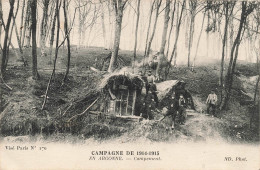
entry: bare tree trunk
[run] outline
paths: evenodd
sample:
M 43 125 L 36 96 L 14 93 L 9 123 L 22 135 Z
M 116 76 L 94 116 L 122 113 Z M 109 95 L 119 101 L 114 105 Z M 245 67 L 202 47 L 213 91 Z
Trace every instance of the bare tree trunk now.
M 146 39 L 145 43 L 146 41 L 145 52 L 145 58 L 147 55 L 148 41 L 149 36 L 150 32 L 151 20 L 152 18 L 153 8 L 156 0 L 153 0 L 153 2 L 150 8 L 149 17 L 148 25 Z
M 81 38 L 82 28 L 81 30 L 82 24 L 81 13 L 81 9 L 80 7 L 78 11 L 80 11 L 78 13 L 79 17 L 79 21 L 78 34 L 79 38 L 78 36 L 78 48 L 80 48 L 81 42 Z M 79 0 L 79 7 L 81 4 L 81 2 L 80 4 L 81 0 Z
M 10 38 L 8 38 L 7 53 L 7 57 L 5 61 L 5 65 L 7 66 L 9 59 L 9 55 L 10 45 L 12 44 L 11 40 L 12 42 L 12 37 L 15 21 L 14 23 L 14 19 L 11 27 L 10 34 L 8 37 Z M 19 56 L 16 49 L 15 48 L 12 48 L 17 60 L 19 59 Z M 13 45 L 11 46 L 13 47 Z M 19 6 L 19 3 L 18 4 Z
M 112 42 L 113 36 L 113 30 L 115 22 L 114 21 L 113 15 L 111 14 L 112 12 L 111 6 L 112 6 L 109 0 L 108 2 L 109 4 L 107 5 L 108 9 L 109 16 L 108 20 L 109 18 L 109 35 L 108 40 L 109 40 L 108 44 L 108 48 L 111 49 L 113 48 L 113 40 Z
M 20 42 L 21 44 L 22 42 L 21 43 L 22 40 L 22 31 L 24 28 L 23 29 L 24 16 L 25 2 L 25 0 L 23 0 L 22 12 L 21 17 L 21 21 L 19 30 L 20 30 L 19 36 Z
M 14 4 L 14 0 L 10 0 L 9 2 L 10 6 L 8 18 L 7 23 L 5 29 L 5 34 L 3 47 L 2 54 L 1 72 L 1 76 L 5 77 L 5 72 L 7 65 L 6 66 L 6 61 L 8 56 L 7 51 L 8 53 L 8 41 L 9 31 L 11 23 L 12 16 L 13 14 Z
M 2 35 L 2 31 L 3 21 L 3 17 L 2 4 L 2 0 L 0 0 L 0 41 L 2 38 L 1 39 Z M 0 49 L 2 50 L 1 40 L 0 43 Z
M 31 15 L 31 10 L 30 6 L 31 0 L 29 0 L 27 4 L 28 8 L 27 14 L 26 25 L 24 39 L 25 37 L 25 45 L 26 47 L 30 47 L 31 35 L 32 35 L 31 24 L 32 24 L 31 21 L 32 21 L 31 17 L 30 13 Z
M 259 85 L 260 77 L 259 74 L 256 82 L 254 97 L 254 103 L 256 103 L 257 99 L 257 93 L 259 90 Z M 259 65 L 259 62 L 256 63 Z M 259 69 L 258 70 L 259 72 Z
M 49 63 L 51 64 L 52 62 L 52 53 L 53 49 L 54 37 L 55 32 L 56 20 L 57 17 L 56 12 L 55 12 L 53 21 L 51 30 L 50 45 L 50 51 L 49 55 L 50 59 Z
M 17 5 L 15 13 L 12 14 L 13 21 L 12 26 L 10 32 L 9 39 L 8 37 L 8 42 L 7 53 L 9 57 L 9 52 L 10 46 L 12 42 L 11 42 L 12 40 L 13 30 L 16 25 L 15 22 L 16 17 L 18 13 L 19 5 L 19 1 L 17 1 Z M 16 49 L 13 49 L 14 52 L 16 56 L 16 59 L 19 60 L 19 56 Z M 7 65 L 9 58 L 8 56 L 6 60 L 6 65 Z
M 220 107 L 221 110 L 226 108 L 228 102 L 230 98 L 233 81 L 233 75 L 235 70 L 237 58 L 238 56 L 239 47 L 241 40 L 242 35 L 242 30 L 246 21 L 248 15 L 253 11 L 254 7 L 254 6 L 247 5 L 248 2 L 244 1 L 242 1 L 242 10 L 241 14 L 239 27 L 236 38 L 232 47 L 231 52 L 229 65 L 226 78 L 225 89 L 225 94 L 221 104 Z M 235 55 L 234 53 L 235 50 Z
M 177 11 L 176 26 L 175 35 L 176 37 L 179 31 L 177 28 L 177 27 L 179 24 L 179 19 L 178 21 L 179 17 L 179 1 L 177 4 Z M 174 64 L 173 64 L 175 68 L 177 65 L 177 60 L 178 52 L 177 54 L 178 51 L 177 46 L 178 48 L 177 44 L 175 49 L 174 56 L 174 62 L 173 60 Z
M 23 49 L 21 45 L 21 41 L 19 37 L 18 30 L 15 19 L 14 15 L 13 18 L 13 20 L 15 27 L 16 36 L 17 40 L 20 53 L 21 60 L 24 64 L 24 66 L 28 66 L 27 60 L 24 58 Z M 10 43 L 11 45 L 11 42 Z
M 171 35 L 174 23 L 174 18 L 176 6 L 176 0 L 174 0 L 174 7 L 172 13 L 171 19 L 170 28 L 168 36 L 168 41 L 166 53 L 165 55 L 168 60 L 169 47 L 171 38 Z M 178 17 L 177 15 L 177 19 L 178 21 Z
M 108 46 L 107 45 L 106 32 L 105 24 L 104 13 L 104 8 L 102 0 L 100 0 L 101 10 L 101 18 L 102 30 L 104 43 L 104 47 Z
M 49 11 L 50 11 L 48 15 L 48 19 L 49 17 L 46 30 L 46 35 L 45 44 L 46 44 L 48 40 L 50 45 L 51 33 L 51 31 L 54 17 L 55 13 L 55 2 L 53 1 L 54 2 L 50 3 L 51 6 Z M 46 53 L 46 56 L 49 56 L 50 52 L 50 50 L 47 55 Z
M 36 30 L 37 22 L 36 18 L 37 4 L 37 0 L 31 0 L 30 4 L 31 6 L 31 11 L 32 27 L 32 73 L 33 79 L 37 80 L 38 79 L 40 78 L 39 73 L 38 75 L 37 64 L 37 52 L 36 35 Z
M 42 111 L 45 107 L 45 105 L 47 101 L 49 88 L 50 88 L 50 85 L 55 74 L 56 67 L 56 63 L 58 55 L 59 47 L 59 35 L 60 29 L 57 29 L 56 38 L 56 43 L 55 56 L 54 60 L 53 69 L 52 73 L 49 79 L 49 81 L 46 89 L 44 101 L 42 105 Z M 57 27 L 60 28 L 60 11 L 61 1 L 63 0 L 57 0 L 56 3 L 55 16 L 56 14 L 57 20 Z
M 209 41 L 209 30 L 208 29 L 210 25 L 210 12 L 208 8 L 207 15 L 207 34 L 206 38 L 207 46 L 207 58 L 209 58 L 209 46 L 210 48 Z
M 50 0 L 43 0 L 43 14 L 41 23 L 40 32 L 40 44 L 41 52 L 41 56 L 46 56 L 45 47 L 46 49 L 46 43 L 47 31 L 48 15 L 48 11 Z
M 256 54 L 256 65 L 258 73 L 260 73 L 260 68 L 259 63 L 260 65 L 259 61 L 260 55 L 259 49 L 260 51 L 260 42 L 259 37 L 257 34 L 255 37 L 255 41 L 258 40 L 258 47 L 259 45 L 258 50 L 255 46 L 254 49 L 254 50 Z M 256 103 L 257 99 L 256 100 L 257 96 L 257 91 L 259 96 L 259 87 L 260 75 L 258 75 L 258 78 L 256 84 L 254 96 L 254 103 Z M 259 7 L 256 9 L 258 10 L 257 14 L 257 18 L 260 19 L 260 14 Z M 258 32 L 260 25 L 258 24 L 256 31 Z M 260 20 L 258 20 L 259 21 L 260 23 Z
M 26 9 L 26 13 L 24 21 L 24 24 L 22 29 L 23 31 L 23 35 L 22 33 L 21 37 L 22 35 L 21 40 L 22 47 L 24 47 L 25 38 L 26 38 L 27 29 L 30 29 L 30 26 L 28 26 L 30 22 L 30 12 L 31 14 L 30 9 L 30 1 L 27 1 Z
M 124 0 L 113 0 L 113 2 L 115 9 L 116 19 L 115 32 L 113 52 L 111 57 L 109 66 L 108 71 L 109 72 L 113 72 L 115 68 L 115 65 L 117 62 L 119 47 L 120 43 L 121 31 L 122 22 L 123 14 L 124 7 L 127 1 L 128 0 L 122 1 Z
M 171 64 L 172 60 L 177 48 L 177 46 L 179 35 L 180 27 L 182 19 L 183 12 L 185 7 L 185 4 L 186 0 L 183 0 L 182 7 L 180 15 L 178 22 L 178 24 L 176 28 L 176 32 L 174 46 L 171 54 L 170 61 L 169 60 L 167 67 L 166 65 L 165 74 L 165 79 L 167 79 L 169 73 L 170 67 L 171 69 Z
M 140 1 L 142 0 L 137 0 L 137 17 L 136 22 L 135 37 L 134 52 L 133 56 L 132 69 L 134 74 L 135 63 L 136 57 L 137 40 L 139 38 L 137 37 L 138 33 L 139 20 L 140 14 Z
M 190 60 L 191 50 L 193 42 L 194 29 L 194 25 L 196 13 L 197 2 L 196 0 L 194 1 L 189 1 L 190 7 L 190 16 L 191 14 L 190 20 L 191 18 L 190 23 L 190 29 L 189 36 L 188 55 L 188 62 L 187 66 L 190 67 Z
M 66 0 L 64 0 L 63 6 L 64 12 L 64 17 L 65 21 L 64 26 L 65 30 L 65 34 L 67 37 L 67 51 L 68 49 L 67 64 L 66 72 L 65 74 L 63 82 L 64 81 L 66 81 L 69 73 L 70 63 L 71 54 L 70 49 L 70 33 L 68 31 L 68 24 L 67 13 Z
M 170 6 L 170 0 L 166 0 L 165 12 L 164 23 L 164 27 L 162 35 L 161 45 L 159 53 L 159 59 L 158 64 L 156 70 L 156 76 L 159 80 L 160 78 L 160 71 L 162 63 L 163 58 L 165 58 L 165 54 L 164 53 L 165 49 L 166 39 L 168 27 L 170 16 L 169 18 Z
M 156 8 L 155 19 L 152 33 L 150 38 L 148 44 L 146 52 L 146 56 L 149 56 L 150 51 L 152 42 L 154 37 L 155 32 L 157 25 L 158 18 L 159 14 L 159 9 L 161 5 L 162 0 L 155 0 L 157 1 L 156 4 Z
M 229 25 L 230 23 L 230 32 L 229 41 L 230 39 L 229 44 L 230 48 L 232 48 L 234 41 L 234 26 L 233 17 L 231 17 L 230 20 Z M 231 53 L 231 50 L 228 52 Z M 228 58 L 228 54 L 226 57 Z
M 223 80 L 224 74 L 223 76 L 224 69 L 225 53 L 225 48 L 227 41 L 228 25 L 229 19 L 233 12 L 233 9 L 235 4 L 233 4 L 230 14 L 228 13 L 229 9 L 229 2 L 227 2 L 223 5 L 225 5 L 225 22 L 224 33 L 224 37 L 222 43 L 222 56 L 221 60 L 220 77 L 220 84 L 221 90 L 220 99 L 220 103 L 222 102 L 223 94 L 223 84 L 224 84 Z M 227 56 L 227 53 L 226 54 Z
M 194 55 L 192 67 L 193 69 L 195 66 L 195 62 L 197 57 L 197 53 L 199 46 L 202 33 L 204 25 L 204 23 L 206 12 L 205 12 L 203 16 L 202 24 L 199 36 L 196 48 L 195 57 Z

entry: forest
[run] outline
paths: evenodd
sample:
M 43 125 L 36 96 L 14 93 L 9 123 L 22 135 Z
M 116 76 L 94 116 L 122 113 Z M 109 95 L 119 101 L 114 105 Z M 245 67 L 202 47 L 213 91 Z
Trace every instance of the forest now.
M 35 138 L 54 141 L 67 139 L 72 142 L 85 140 L 92 138 L 99 140 L 111 139 L 133 141 L 137 138 L 144 138 L 154 141 L 167 141 L 188 140 L 192 141 L 205 140 L 212 138 L 227 141 L 250 142 L 259 142 L 259 80 L 260 66 L 259 62 L 260 52 L 260 1 L 166 0 L 9 0 L 5 1 L 0 0 L 0 42 L 1 54 L 0 91 L 0 135 L 6 138 L 14 136 L 30 141 Z M 177 125 L 175 132 L 168 130 L 170 118 L 158 121 L 164 114 L 164 108 L 169 98 L 167 88 L 173 88 L 173 80 L 177 80 L 186 84 L 186 88 L 192 96 L 195 109 L 186 111 L 188 115 L 185 125 Z M 138 95 L 138 88 L 143 86 L 139 74 L 146 75 L 149 69 L 155 77 L 160 105 L 152 110 L 153 120 L 140 120 L 137 112 L 138 104 L 144 100 L 142 94 Z M 126 103 L 118 105 L 119 113 L 125 107 L 125 114 L 131 111 L 132 116 L 124 118 L 116 117 L 108 118 L 106 107 L 113 106 L 106 103 L 107 98 L 113 88 L 112 82 L 124 82 L 118 88 L 129 88 L 125 94 Z M 211 90 L 215 90 L 218 98 L 216 118 L 206 114 L 206 99 Z M 131 87 L 125 87 L 125 81 L 131 83 Z M 125 96 L 120 92 L 121 102 Z

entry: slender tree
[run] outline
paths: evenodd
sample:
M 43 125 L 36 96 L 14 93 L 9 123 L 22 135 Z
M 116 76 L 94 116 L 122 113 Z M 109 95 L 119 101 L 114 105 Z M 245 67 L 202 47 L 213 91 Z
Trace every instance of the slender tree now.
M 207 31 L 206 29 L 207 33 L 206 37 L 207 47 L 207 52 L 206 50 L 207 54 L 207 58 L 209 58 L 209 46 L 210 48 L 209 39 L 209 35 L 210 21 L 210 10 L 209 10 L 211 6 L 211 1 L 209 0 L 207 0 L 207 10 L 208 8 L 207 13 Z
M 103 2 L 104 1 L 100 0 L 101 10 L 101 17 L 102 31 L 103 39 L 104 43 L 104 47 L 107 47 L 107 43 L 106 32 L 105 19 L 104 12 L 105 14 L 105 9 L 103 3 Z
M 140 11 L 140 1 L 142 0 L 137 0 L 137 15 L 136 13 L 137 17 L 136 22 L 135 37 L 134 52 L 133 56 L 133 60 L 132 65 L 133 71 L 134 73 L 135 62 L 136 58 L 136 54 L 137 42 L 138 36 L 137 38 L 138 32 L 139 23 Z
M 30 47 L 31 43 L 32 28 L 31 24 L 32 26 L 31 12 L 32 14 L 31 9 L 31 0 L 28 0 L 27 5 L 28 6 L 27 15 L 25 23 L 26 23 L 25 26 L 26 26 L 25 29 L 24 41 L 25 41 L 24 43 L 25 47 Z
M 145 43 L 146 41 L 145 52 L 145 56 L 144 54 L 145 58 L 147 55 L 148 41 L 149 36 L 150 32 L 151 23 L 153 10 L 155 2 L 157 1 L 155 0 L 153 0 L 149 11 L 149 18 L 147 31 L 146 35 L 146 39 Z
M 21 20 L 20 25 L 20 29 L 19 27 L 20 32 L 19 35 L 20 43 L 22 43 L 22 30 L 24 30 L 23 26 L 24 18 L 25 5 L 25 1 L 27 0 L 23 0 L 22 11 L 21 18 L 20 22 Z
M 50 46 L 49 59 L 50 59 L 49 63 L 52 64 L 52 60 L 53 56 L 52 58 L 53 53 L 52 55 L 53 48 L 54 38 L 56 23 L 56 17 L 57 19 L 56 9 L 55 11 L 54 18 L 53 18 L 51 30 L 50 41 Z
M 192 70 L 195 66 L 195 62 L 197 57 L 197 54 L 199 46 L 202 33 L 204 27 L 204 23 L 206 12 L 203 14 L 203 18 L 201 28 L 199 35 L 198 41 L 196 46 L 196 50 L 194 58 L 193 57 Z
M 257 97 L 257 92 L 259 92 L 259 87 L 260 75 L 258 75 L 256 82 L 254 94 L 254 102 L 256 105 Z M 260 74 L 260 70 L 259 63 L 260 65 L 259 60 L 259 54 L 257 57 L 257 64 L 256 62 L 257 68 L 257 70 Z M 259 45 L 260 47 L 260 44 Z M 259 93 L 258 94 L 259 96 Z
M 0 41 L 2 36 L 2 31 L 3 21 L 3 17 L 2 4 L 2 0 L 0 0 Z M 1 41 L 0 42 L 0 48 L 2 51 L 2 48 Z
M 23 48 L 25 43 L 26 43 L 25 47 L 26 46 L 29 44 L 30 46 L 30 42 L 31 28 L 31 21 L 30 16 L 31 18 L 30 12 L 31 14 L 30 9 L 31 9 L 30 6 L 30 1 L 27 1 L 26 10 L 26 14 L 25 16 L 23 28 L 22 27 L 23 33 L 21 39 L 22 46 Z
M 220 106 L 221 111 L 223 109 L 227 109 L 227 104 L 230 98 L 231 91 L 233 82 L 233 76 L 235 71 L 236 63 L 238 55 L 239 47 L 242 39 L 243 33 L 244 25 L 249 14 L 252 13 L 255 8 L 255 2 L 252 2 L 242 1 L 242 9 L 240 18 L 239 22 L 239 26 L 237 34 L 231 50 L 229 65 L 226 77 L 225 86 L 225 91 L 222 102 Z
M 223 91 L 222 93 L 223 87 L 224 68 L 225 56 L 225 48 L 227 41 L 227 37 L 228 27 L 229 19 L 231 16 L 232 15 L 235 4 L 236 3 L 228 2 L 224 2 L 225 18 L 224 35 L 222 43 L 222 55 L 221 59 L 220 76 L 220 81 L 221 93 L 220 102 L 222 102 L 222 97 Z M 229 11 L 229 5 L 231 5 L 231 10 L 229 14 Z
M 154 37 L 157 25 L 158 18 L 159 14 L 159 9 L 161 5 L 162 1 L 163 0 L 156 0 L 156 4 L 155 11 L 156 9 L 155 15 L 155 19 L 153 27 L 152 33 L 149 40 L 147 47 L 146 54 L 146 56 L 149 56 L 150 51 L 152 42 L 153 42 Z
M 64 81 L 66 81 L 68 77 L 70 65 L 71 52 L 70 49 L 70 32 L 68 30 L 68 26 L 67 11 L 67 0 L 63 0 L 63 5 L 64 17 L 65 23 L 64 21 L 65 35 L 67 36 L 66 40 L 67 38 L 67 48 L 68 52 L 67 57 L 67 65 L 66 72 L 64 77 Z
M 56 63 L 58 55 L 59 47 L 59 39 L 60 29 L 57 29 L 56 32 L 56 43 L 55 54 L 53 66 L 53 70 L 51 76 L 50 76 L 48 84 L 46 90 L 44 99 L 41 109 L 43 110 L 45 107 L 47 101 L 49 89 L 53 78 L 55 74 L 56 68 Z M 57 0 L 56 3 L 56 4 L 55 14 L 57 18 L 56 22 L 57 20 L 57 27 L 60 28 L 60 9 L 62 0 Z
M 182 19 L 183 13 L 185 6 L 186 0 L 183 0 L 181 11 L 179 19 L 177 17 L 178 21 L 178 24 L 176 28 L 176 32 L 174 45 L 173 48 L 170 59 L 166 67 L 165 72 L 165 79 L 167 79 L 171 66 L 172 60 L 175 54 L 177 47 L 178 39 L 179 37 L 180 27 Z M 176 63 L 176 59 L 175 57 L 175 61 Z
M 1 62 L 2 60 L 1 67 L 1 73 L 3 77 L 5 76 L 5 72 L 7 65 L 6 61 L 8 56 L 8 41 L 9 31 L 11 23 L 12 16 L 13 14 L 14 4 L 15 0 L 10 0 L 9 2 L 10 6 L 9 13 L 6 26 L 5 27 L 5 34 L 3 46 L 2 53 L 2 58 Z
M 156 77 L 159 78 L 160 76 L 160 71 L 162 63 L 163 58 L 165 58 L 165 53 L 164 55 L 166 40 L 167 32 L 169 23 L 169 19 L 170 19 L 169 15 L 170 9 L 170 5 L 171 1 L 170 0 L 166 0 L 165 9 L 164 24 L 162 36 L 161 45 L 159 53 L 159 59 L 158 64 L 156 70 Z
M 176 24 L 175 35 L 177 36 L 179 33 L 179 29 L 178 31 L 177 27 L 179 24 L 179 14 L 180 16 L 179 11 L 179 6 L 180 6 L 178 2 L 177 5 L 177 14 L 176 18 L 177 16 L 176 20 Z M 176 48 L 178 48 L 177 44 L 174 52 L 174 59 L 173 63 L 174 67 L 177 67 L 177 63 L 178 49 Z
M 48 10 L 50 2 L 50 0 L 43 0 L 43 12 L 41 24 L 40 29 L 40 42 L 41 54 L 42 56 L 46 56 L 45 48 L 46 44 L 47 32 L 48 14 Z
M 121 32 L 122 23 L 123 13 L 127 0 L 113 0 L 113 4 L 115 12 L 116 21 L 115 26 L 114 39 L 114 43 L 113 52 L 111 57 L 109 66 L 108 71 L 109 72 L 113 72 L 115 68 L 115 64 L 117 63 L 118 54 L 120 42 Z
M 7 65 L 9 58 L 9 53 L 10 45 L 12 44 L 12 40 L 13 30 L 15 26 L 15 19 L 18 13 L 19 5 L 19 1 L 17 1 L 17 6 L 15 11 L 12 15 L 13 20 L 11 21 L 13 21 L 12 24 L 10 31 L 10 35 L 8 37 L 10 38 L 8 38 L 7 57 L 5 61 L 6 62 L 5 65 Z M 19 60 L 19 56 L 16 49 L 14 47 L 13 50 L 16 56 L 16 59 Z
M 174 23 L 174 19 L 176 7 L 176 0 L 174 0 L 173 8 L 171 18 L 170 28 L 168 36 L 168 42 L 167 40 L 168 44 L 167 42 L 167 48 L 165 56 L 168 58 L 169 48 L 171 39 L 171 35 Z
M 36 18 L 37 4 L 37 0 L 31 0 L 30 4 L 31 6 L 31 15 L 32 23 L 31 27 L 32 33 L 32 73 L 33 79 L 37 80 L 38 79 L 40 78 L 37 67 L 37 52 L 36 35 L 37 20 Z
M 16 18 L 18 10 L 19 4 L 18 2 L 17 4 L 17 9 L 16 14 L 13 15 L 13 25 L 15 26 L 15 30 L 18 46 L 19 48 L 21 61 L 24 63 L 24 66 L 28 66 L 28 64 L 26 58 L 24 58 L 23 47 L 22 49 L 21 39 L 20 39 L 21 37 L 18 32 L 18 30 L 16 22 Z M 10 46 L 11 45 L 11 41 L 9 41 Z
M 78 18 L 79 16 L 78 21 L 79 21 L 78 32 L 78 37 L 79 35 L 78 42 L 78 48 L 80 48 L 81 42 L 81 27 L 82 23 L 81 14 L 81 8 L 79 8 L 79 13 Z M 81 6 L 81 0 L 78 1 L 78 6 Z
M 190 60 L 191 50 L 193 42 L 194 29 L 195 19 L 196 14 L 197 2 L 198 4 L 197 0 L 191 0 L 189 1 L 190 9 L 189 7 L 190 15 L 190 23 L 189 34 L 188 49 L 188 67 L 190 67 Z

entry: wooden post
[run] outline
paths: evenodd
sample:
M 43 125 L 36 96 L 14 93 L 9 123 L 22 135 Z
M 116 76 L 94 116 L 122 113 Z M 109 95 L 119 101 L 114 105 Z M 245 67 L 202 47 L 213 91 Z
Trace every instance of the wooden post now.
M 121 91 L 120 96 L 121 94 L 120 101 L 120 110 L 119 115 L 122 116 L 122 101 L 123 97 L 121 96 L 123 96 Z
M 128 90 L 127 97 L 126 110 L 126 116 L 128 114 L 128 110 L 129 98 L 129 88 Z
M 135 89 L 133 93 L 133 98 L 132 111 L 132 117 L 135 113 L 135 111 L 136 99 L 137 93 Z
M 118 99 L 114 100 L 113 99 L 114 104 L 113 108 L 114 106 L 114 112 L 113 110 L 114 113 L 112 114 L 116 114 L 116 106 L 117 100 Z

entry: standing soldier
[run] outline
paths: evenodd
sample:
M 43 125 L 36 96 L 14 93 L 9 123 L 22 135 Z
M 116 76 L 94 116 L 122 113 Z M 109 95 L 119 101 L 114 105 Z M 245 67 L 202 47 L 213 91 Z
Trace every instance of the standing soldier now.
M 208 97 L 206 101 L 207 107 L 207 112 L 209 115 L 209 111 L 211 107 L 212 108 L 212 112 L 213 116 L 215 116 L 215 112 L 217 101 L 217 95 L 216 95 L 214 90 L 212 90 L 210 94 L 209 93 Z
M 144 104 L 144 108 L 143 113 L 141 116 L 147 119 L 153 119 L 153 116 L 152 111 L 156 110 L 155 109 L 155 103 L 154 94 L 153 96 L 152 91 L 149 90 L 147 95 L 145 96 L 143 106 Z
M 183 94 L 180 94 L 179 103 L 179 109 L 178 110 L 180 118 L 180 123 L 182 126 L 185 122 L 186 114 L 186 102 L 184 98 Z
M 167 107 L 168 110 L 166 115 L 162 118 L 159 121 L 163 120 L 165 117 L 170 115 L 171 117 L 172 115 L 172 126 L 171 124 L 172 131 L 175 127 L 175 120 L 177 115 L 178 107 L 178 100 L 176 98 L 175 92 L 173 92 L 173 94 L 171 96 L 168 104 Z
M 147 78 L 148 84 L 147 92 L 150 91 L 151 91 L 154 96 L 154 99 L 156 103 L 156 105 L 157 107 L 159 102 L 158 100 L 157 93 L 156 95 L 157 89 L 155 83 L 155 78 L 152 74 L 151 69 L 150 71 L 149 69 Z

